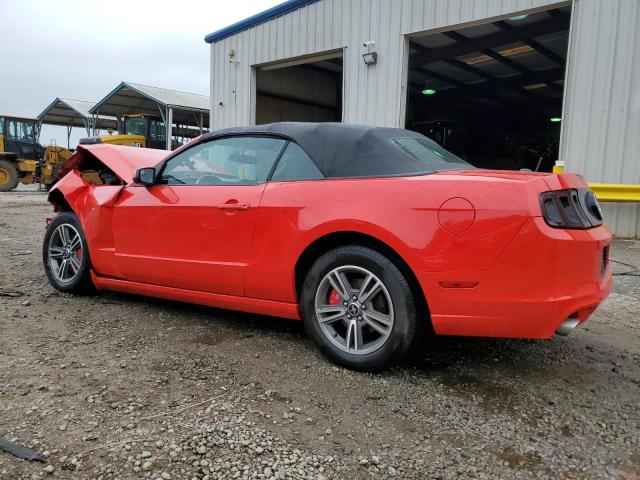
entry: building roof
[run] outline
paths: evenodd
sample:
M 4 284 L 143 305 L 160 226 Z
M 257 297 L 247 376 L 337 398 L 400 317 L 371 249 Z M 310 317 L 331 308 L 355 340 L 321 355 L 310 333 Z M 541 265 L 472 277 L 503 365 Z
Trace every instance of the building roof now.
M 214 43 L 231 36 L 241 31 L 246 30 L 255 26 L 291 12 L 316 2 L 320 0 L 289 0 L 267 10 L 217 31 L 210 34 L 205 37 L 206 43 Z
M 38 120 L 44 124 L 65 126 L 86 127 L 92 116 L 89 111 L 95 102 L 57 97 L 54 101 L 45 108 L 38 116 Z M 103 116 L 98 116 L 96 127 L 100 129 L 117 129 L 117 124 L 115 118 Z
M 22 120 L 35 121 L 37 122 L 38 120 L 37 118 L 20 115 L 4 114 L 0 113 L 0 118 L 6 118 Z
M 191 93 L 128 82 L 122 82 L 88 111 L 92 114 L 102 114 L 116 116 L 131 114 L 143 114 L 157 116 L 161 116 L 160 107 L 174 109 L 173 119 L 175 123 L 198 127 L 199 114 L 203 114 L 204 127 L 208 127 L 210 102 L 209 96 Z
M 325 176 L 331 178 L 353 178 L 413 175 L 450 170 L 465 170 L 473 167 L 441 147 L 436 143 L 419 133 L 403 129 L 340 123 L 281 122 L 264 125 L 228 128 L 204 134 L 203 140 L 232 135 L 272 135 L 292 140 L 298 144 L 310 157 Z M 428 143 L 428 147 L 422 148 L 416 153 L 412 153 L 409 147 L 403 147 L 394 140 L 417 140 Z

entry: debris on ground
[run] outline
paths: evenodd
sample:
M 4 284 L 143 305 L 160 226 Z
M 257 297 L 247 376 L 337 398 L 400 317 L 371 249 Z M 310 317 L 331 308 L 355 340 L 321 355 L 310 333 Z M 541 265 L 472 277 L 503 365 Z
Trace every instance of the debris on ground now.
M 44 459 L 41 454 L 29 448 L 23 446 L 19 444 L 0 438 L 0 451 L 4 451 L 19 458 L 31 461 L 37 461 L 44 462 Z
M 24 295 L 24 292 L 20 291 L 16 291 L 0 290 L 0 296 L 11 297 L 19 297 Z

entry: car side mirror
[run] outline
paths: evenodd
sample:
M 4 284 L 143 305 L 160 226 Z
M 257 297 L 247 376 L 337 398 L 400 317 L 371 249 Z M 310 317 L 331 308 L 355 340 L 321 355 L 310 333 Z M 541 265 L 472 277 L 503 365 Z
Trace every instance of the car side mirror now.
M 146 168 L 141 168 L 137 170 L 134 179 L 135 183 L 138 183 L 146 186 L 149 185 L 153 185 L 155 181 L 156 173 L 155 168 L 151 167 L 144 167 Z

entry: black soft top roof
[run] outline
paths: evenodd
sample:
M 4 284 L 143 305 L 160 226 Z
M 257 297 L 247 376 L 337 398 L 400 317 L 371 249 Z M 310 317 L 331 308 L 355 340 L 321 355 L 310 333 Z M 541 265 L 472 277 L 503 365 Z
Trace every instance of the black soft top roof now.
M 291 139 L 304 149 L 327 177 L 359 177 L 408 175 L 425 172 L 424 166 L 413 157 L 389 141 L 394 138 L 412 138 L 427 139 L 423 135 L 408 130 L 339 123 L 313 123 L 283 122 L 257 126 L 229 128 L 208 133 L 205 138 L 214 138 L 222 136 L 244 134 L 260 134 L 277 135 Z

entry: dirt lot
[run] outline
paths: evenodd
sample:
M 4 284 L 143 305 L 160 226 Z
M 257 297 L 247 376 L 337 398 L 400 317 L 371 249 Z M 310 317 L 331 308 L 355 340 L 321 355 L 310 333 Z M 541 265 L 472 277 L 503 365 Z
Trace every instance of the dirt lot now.
M 432 344 L 420 359 L 378 375 L 356 373 L 329 365 L 316 351 L 299 323 L 118 294 L 75 297 L 60 294 L 48 285 L 42 270 L 40 248 L 46 216 L 52 215 L 43 195 L 24 191 L 0 195 L 0 290 L 18 290 L 25 294 L 18 298 L 0 297 L 0 436 L 43 452 L 46 463 L 28 462 L 0 452 L 0 478 L 272 478 L 353 479 L 376 478 L 640 478 L 640 274 L 615 276 L 615 291 L 586 325 L 570 337 L 541 341 L 442 338 Z M 640 243 L 617 241 L 611 257 L 616 260 L 640 267 Z M 617 274 L 633 269 L 616 263 Z

